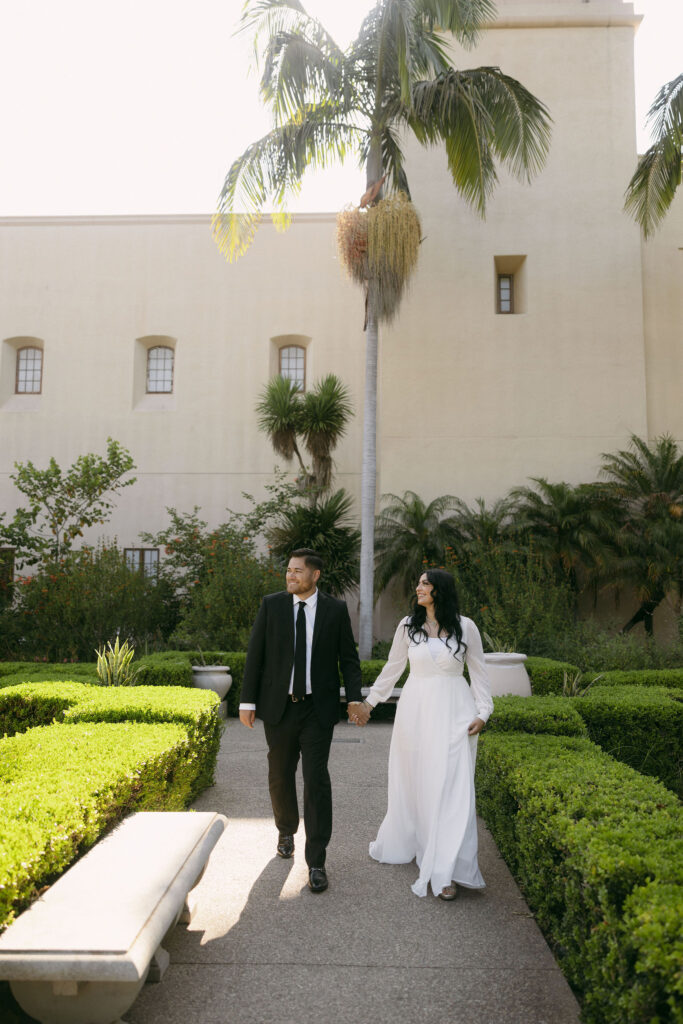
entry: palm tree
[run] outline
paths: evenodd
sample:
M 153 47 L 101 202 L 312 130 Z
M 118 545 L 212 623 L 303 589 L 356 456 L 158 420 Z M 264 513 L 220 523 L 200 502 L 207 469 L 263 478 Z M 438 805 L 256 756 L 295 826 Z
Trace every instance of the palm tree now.
M 497 500 L 489 509 L 482 498 L 475 499 L 474 506 L 470 507 L 462 500 L 457 497 L 453 506 L 455 515 L 452 520 L 452 526 L 456 558 L 460 551 L 467 551 L 495 546 L 500 547 L 511 535 L 511 519 L 515 506 L 513 501 L 508 497 Z
M 546 478 L 531 478 L 537 489 L 523 486 L 511 489 L 510 498 L 517 504 L 514 522 L 515 530 L 530 536 L 536 550 L 548 566 L 556 570 L 559 577 L 568 577 L 574 591 L 578 591 L 577 569 L 581 566 L 592 572 L 601 572 L 610 555 L 609 538 L 614 535 L 617 525 L 617 508 L 612 496 L 597 484 L 570 485 L 564 482 L 550 483 Z
M 397 580 L 404 598 L 410 596 L 425 565 L 443 565 L 447 556 L 447 551 L 454 541 L 454 533 L 449 513 L 455 509 L 458 499 L 448 495 L 438 497 L 428 504 L 413 491 L 406 491 L 402 497 L 392 494 L 383 495 L 381 500 L 389 502 L 381 511 L 376 520 L 375 575 L 375 585 L 377 595 L 386 588 L 393 579 Z
M 646 238 L 651 236 L 671 205 L 677 189 L 681 182 L 683 149 L 683 73 L 663 86 L 657 95 L 648 113 L 647 121 L 654 129 L 654 142 L 640 159 L 626 192 L 625 208 L 639 224 Z
M 642 621 L 649 636 L 653 634 L 653 611 L 671 594 L 674 598 L 674 610 L 680 615 L 683 596 L 683 454 L 670 434 L 656 438 L 650 443 L 632 434 L 630 449 L 603 455 L 602 475 L 606 478 L 608 487 L 622 508 L 622 522 L 616 537 L 616 558 L 609 574 L 613 582 L 629 584 L 634 587 L 640 602 L 639 608 L 622 629 L 625 633 Z
M 328 592 L 340 596 L 357 585 L 359 578 L 359 563 L 360 533 L 355 527 L 352 514 L 353 499 L 341 489 L 328 497 L 318 500 L 314 505 L 292 504 L 283 509 L 278 521 L 267 533 L 273 556 L 284 559 L 288 557 L 292 550 L 303 547 L 312 548 L 322 556 L 325 566 L 320 586 Z
M 347 422 L 353 413 L 347 387 L 334 375 L 329 373 L 304 394 L 295 382 L 280 376 L 273 377 L 264 388 L 256 408 L 259 418 L 259 428 L 269 435 L 274 451 L 290 462 L 296 455 L 301 471 L 300 485 L 313 502 L 331 487 L 333 466 L 332 453 L 345 432 Z M 312 458 L 312 472 L 303 463 L 298 437 Z
M 358 37 L 343 51 L 319 22 L 308 15 L 299 0 L 247 0 L 241 26 L 254 33 L 255 47 L 262 57 L 261 95 L 273 113 L 273 130 L 249 146 L 228 170 L 214 221 L 214 234 L 227 259 L 236 259 L 249 246 L 266 202 L 273 202 L 276 223 L 287 226 L 286 200 L 299 191 L 305 170 L 354 157 L 366 168 L 369 202 L 380 200 L 384 184 L 390 193 L 409 193 L 401 138 L 411 132 L 423 146 L 443 145 L 453 183 L 464 198 L 482 215 L 497 180 L 496 160 L 524 181 L 542 167 L 549 146 L 550 120 L 546 108 L 518 82 L 492 66 L 458 72 L 451 64 L 440 32 L 452 34 L 464 45 L 473 46 L 482 27 L 496 13 L 493 0 L 379 0 L 363 21 Z M 361 509 L 360 654 L 369 658 L 372 645 L 374 522 L 376 499 L 376 397 L 378 328 L 381 306 L 375 272 L 369 268 L 366 295 L 366 362 Z

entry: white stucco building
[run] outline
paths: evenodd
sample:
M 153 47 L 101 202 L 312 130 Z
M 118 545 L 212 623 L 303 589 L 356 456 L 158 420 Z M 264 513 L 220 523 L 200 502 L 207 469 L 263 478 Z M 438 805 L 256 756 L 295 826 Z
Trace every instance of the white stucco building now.
M 596 478 L 601 453 L 625 446 L 632 432 L 651 438 L 666 431 L 683 442 L 683 201 L 679 196 L 661 230 L 647 244 L 623 210 L 623 194 L 636 163 L 633 67 L 633 3 L 614 0 L 498 0 L 500 16 L 475 51 L 457 55 L 460 66 L 499 65 L 547 103 L 555 124 L 546 170 L 527 187 L 503 176 L 484 222 L 468 209 L 453 189 L 440 151 L 410 148 L 408 175 L 424 234 L 419 267 L 395 325 L 380 331 L 378 493 L 414 490 L 427 499 L 443 493 L 493 500 L 532 475 L 573 482 Z M 15 461 L 70 463 L 84 451 L 103 451 L 109 435 L 131 449 L 139 482 L 124 492 L 107 531 L 127 547 L 139 546 L 138 533 L 166 526 L 165 505 L 188 511 L 197 504 L 209 522 L 220 522 L 225 507 L 242 508 L 242 490 L 261 495 L 277 461 L 266 437 L 258 432 L 254 408 L 258 394 L 280 364 L 280 349 L 304 350 L 306 383 L 333 371 L 349 385 L 357 414 L 337 454 L 338 482 L 359 496 L 364 358 L 363 295 L 343 276 L 335 251 L 335 214 L 298 216 L 287 234 L 278 234 L 265 220 L 252 248 L 237 265 L 226 265 L 213 241 L 207 217 L 16 218 L 0 220 L 0 509 L 12 512 L 18 496 L 9 479 Z

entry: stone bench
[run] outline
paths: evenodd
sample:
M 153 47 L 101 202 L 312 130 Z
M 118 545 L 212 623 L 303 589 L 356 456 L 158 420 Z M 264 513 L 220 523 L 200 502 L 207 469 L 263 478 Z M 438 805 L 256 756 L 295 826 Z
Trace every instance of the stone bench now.
M 189 922 L 193 908 L 187 896 L 200 879 L 210 855 L 228 822 L 222 815 L 211 812 L 144 812 L 131 815 L 71 867 L 0 936 L 0 979 L 9 980 L 13 994 L 23 1009 L 43 1024 L 114 1024 L 131 1007 L 145 981 L 159 981 L 170 959 L 161 943 L 179 920 Z

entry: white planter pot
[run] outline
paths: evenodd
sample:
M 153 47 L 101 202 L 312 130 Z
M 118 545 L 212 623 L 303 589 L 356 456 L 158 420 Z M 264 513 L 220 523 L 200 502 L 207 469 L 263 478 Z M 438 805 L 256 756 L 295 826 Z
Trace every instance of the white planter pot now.
M 199 666 L 192 666 L 193 682 L 194 686 L 205 689 L 213 689 L 223 701 L 232 684 L 232 677 L 229 672 L 229 666 L 211 665 L 205 666 L 201 665 Z
M 518 653 L 495 652 L 484 655 L 492 696 L 514 695 L 525 696 L 531 696 L 531 689 L 530 680 L 524 664 L 528 656 Z

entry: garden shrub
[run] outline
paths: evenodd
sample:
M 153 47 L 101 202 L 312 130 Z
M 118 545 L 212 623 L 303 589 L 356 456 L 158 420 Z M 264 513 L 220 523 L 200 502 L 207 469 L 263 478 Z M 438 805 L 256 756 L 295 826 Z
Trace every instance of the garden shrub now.
M 104 723 L 86 722 L 79 724 L 54 724 L 0 740 L 0 787 L 3 809 L 3 844 L 0 851 L 0 927 L 5 925 L 36 896 L 39 889 L 62 873 L 77 855 L 85 851 L 111 826 L 135 810 L 181 810 L 187 806 L 195 790 L 195 780 L 202 767 L 202 751 L 180 724 Z
M 494 712 L 487 725 L 488 731 L 506 732 L 543 733 L 556 735 L 577 736 L 588 736 L 586 726 L 573 702 L 563 697 L 553 696 L 528 697 L 514 696 L 502 696 L 493 698 Z
M 41 662 L 0 662 L 0 687 L 8 685 L 14 685 L 25 680 L 40 678 L 44 680 L 62 680 L 77 679 L 90 682 L 98 682 L 95 662 L 57 663 Z
M 620 687 L 632 685 L 637 686 L 647 686 L 683 689 L 683 668 L 675 669 L 658 669 L 625 671 L 625 670 L 606 671 L 600 676 L 599 687 L 615 686 Z M 593 677 L 593 673 L 585 673 L 588 682 Z
M 210 691 L 166 688 L 103 688 L 75 682 L 31 682 L 0 690 L 0 721 L 7 733 L 18 733 L 0 740 L 0 802 L 3 808 L 3 844 L 0 848 L 0 928 L 35 896 L 36 889 L 50 882 L 109 827 L 134 810 L 181 810 L 203 789 L 212 783 L 222 727 L 216 712 L 219 697 Z
M 587 739 L 490 731 L 481 738 L 477 762 L 478 806 L 582 1005 L 585 1024 L 673 1024 L 683 1019 L 683 979 L 679 968 L 683 960 L 683 813 L 679 800 L 660 783 L 611 758 Z
M 562 694 L 565 674 L 570 679 L 575 677 L 580 670 L 578 667 L 567 662 L 556 661 L 549 658 L 533 657 L 528 657 L 525 664 L 531 683 L 533 695 Z
M 564 632 L 575 617 L 575 597 L 568 578 L 558 578 L 558 574 L 546 564 L 540 553 L 530 544 L 519 543 L 514 549 L 482 540 L 454 553 L 449 549 L 445 568 L 453 573 L 462 608 L 467 609 L 482 633 L 487 632 L 506 648 L 539 656 L 554 656 L 556 637 Z
M 629 671 L 647 669 L 677 668 L 683 665 L 683 636 L 671 641 L 648 637 L 638 630 L 620 633 L 620 624 L 615 622 L 610 629 L 591 619 L 576 623 L 556 636 L 553 656 L 578 663 L 582 668 L 590 669 L 594 674 L 613 670 Z
M 16 602 L 11 612 L 20 621 L 22 654 L 43 656 L 52 661 L 67 659 L 91 660 L 95 650 L 118 634 L 137 645 L 152 637 L 163 638 L 171 631 L 177 618 L 176 603 L 172 588 L 166 581 L 149 577 L 127 565 L 121 552 L 115 544 L 102 545 L 68 553 L 55 564 L 47 564 L 32 576 L 21 579 L 16 584 Z
M 599 685 L 587 691 L 585 695 L 572 701 L 572 705 L 585 722 L 589 737 L 610 755 L 644 774 L 657 777 L 669 788 L 683 797 L 683 692 L 652 686 L 603 687 Z

